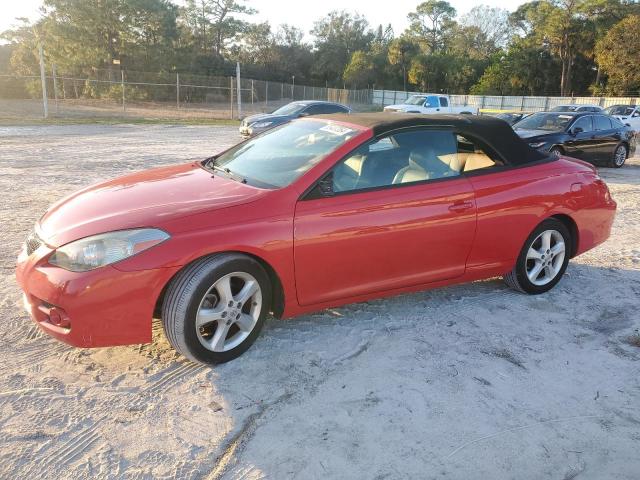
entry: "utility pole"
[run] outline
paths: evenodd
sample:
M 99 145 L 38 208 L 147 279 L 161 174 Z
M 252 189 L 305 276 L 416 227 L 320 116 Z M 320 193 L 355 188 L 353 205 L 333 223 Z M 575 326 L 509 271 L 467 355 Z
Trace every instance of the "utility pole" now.
M 121 70 L 121 79 L 122 99 L 122 111 L 125 112 L 126 108 L 125 90 L 124 77 L 124 72 L 125 71 Z
M 57 79 L 56 74 L 56 65 L 52 64 L 53 86 L 54 93 L 55 109 L 56 114 L 59 114 L 58 97 Z
M 180 84 L 179 73 L 176 73 L 176 100 L 177 108 L 179 111 L 180 107 Z
M 238 117 L 238 119 L 240 119 L 242 115 L 242 107 L 241 88 L 240 67 L 239 61 L 238 63 L 237 61 L 236 70 L 237 94 Z
M 292 85 L 291 90 L 292 100 L 295 100 L 295 95 L 294 91 L 295 87 L 295 75 L 292 75 Z
M 48 118 L 48 100 L 46 82 L 45 70 L 44 55 L 43 50 L 42 43 L 39 42 L 39 52 L 40 72 L 42 88 L 44 119 Z

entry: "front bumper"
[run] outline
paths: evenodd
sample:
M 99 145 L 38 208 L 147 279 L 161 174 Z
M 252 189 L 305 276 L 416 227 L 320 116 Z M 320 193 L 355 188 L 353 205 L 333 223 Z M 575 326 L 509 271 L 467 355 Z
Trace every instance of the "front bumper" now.
M 23 251 L 18 259 L 16 277 L 23 294 L 24 307 L 43 331 L 59 340 L 76 347 L 98 347 L 146 343 L 152 340 L 151 323 L 156 302 L 166 284 L 180 267 L 138 271 L 121 271 L 115 266 L 107 266 L 83 273 L 71 272 L 49 265 L 46 260 L 52 250 L 43 245 L 29 256 Z M 65 319 L 61 326 L 50 315 L 52 310 Z

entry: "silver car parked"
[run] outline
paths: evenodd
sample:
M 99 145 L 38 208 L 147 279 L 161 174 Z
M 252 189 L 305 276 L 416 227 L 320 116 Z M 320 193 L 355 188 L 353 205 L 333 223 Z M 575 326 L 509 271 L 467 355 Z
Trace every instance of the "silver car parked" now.
M 351 109 L 344 105 L 337 103 L 322 101 L 295 101 L 281 107 L 269 114 L 259 114 L 250 116 L 243 119 L 239 128 L 240 134 L 244 137 L 250 137 L 279 125 L 286 123 L 294 119 L 307 116 L 323 114 L 340 113 L 351 113 Z

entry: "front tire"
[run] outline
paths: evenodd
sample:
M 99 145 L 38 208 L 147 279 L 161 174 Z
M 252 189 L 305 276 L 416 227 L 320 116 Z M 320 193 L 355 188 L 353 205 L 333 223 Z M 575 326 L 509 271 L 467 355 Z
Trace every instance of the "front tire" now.
M 623 144 L 619 144 L 616 148 L 609 162 L 609 167 L 616 168 L 621 168 L 625 164 L 628 154 L 627 147 Z
M 563 150 L 559 147 L 554 147 L 550 149 L 549 154 L 552 158 L 558 158 L 564 154 Z
M 527 239 L 519 255 L 513 270 L 504 276 L 505 282 L 512 288 L 521 292 L 531 294 L 539 294 L 547 292 L 559 282 L 566 270 L 571 252 L 571 238 L 570 233 L 566 226 L 558 220 L 551 218 L 540 223 Z
M 166 336 L 173 348 L 186 357 L 194 361 L 207 364 L 223 363 L 233 359 L 245 352 L 254 342 L 262 329 L 265 318 L 271 307 L 271 287 L 268 275 L 258 261 L 241 254 L 230 253 L 213 255 L 197 260 L 180 271 L 168 286 L 162 308 L 162 321 Z

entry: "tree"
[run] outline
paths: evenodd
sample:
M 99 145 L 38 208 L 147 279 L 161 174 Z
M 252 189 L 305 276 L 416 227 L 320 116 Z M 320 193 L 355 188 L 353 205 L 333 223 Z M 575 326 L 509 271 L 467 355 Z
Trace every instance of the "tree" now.
M 246 22 L 237 19 L 235 15 L 240 14 L 250 15 L 256 13 L 255 10 L 243 4 L 243 0 L 186 0 L 185 13 L 185 18 L 199 44 L 202 51 L 206 53 L 210 51 L 217 56 L 221 56 L 228 40 L 232 39 L 246 27 Z
M 640 93 L 640 15 L 631 15 L 618 23 L 596 44 L 596 57 L 597 61 L 609 78 L 607 86 L 609 93 L 624 95 L 629 95 L 633 92 Z
M 407 89 L 407 70 L 410 66 L 412 57 L 416 54 L 418 49 L 416 44 L 415 44 L 405 37 L 400 37 L 392 41 L 389 47 L 388 54 L 388 60 L 391 65 L 395 65 L 400 67 L 402 71 L 403 87 L 405 92 Z
M 371 54 L 360 50 L 354 52 L 349 63 L 346 67 L 343 74 L 343 78 L 346 84 L 356 88 L 366 86 L 375 82 L 376 77 L 376 73 Z
M 465 27 L 475 27 L 480 31 L 491 45 L 494 50 L 505 47 L 507 44 L 512 34 L 512 30 L 509 24 L 509 12 L 505 9 L 483 5 L 479 5 L 474 7 L 460 19 L 460 24 Z
M 447 1 L 439 0 L 427 0 L 417 6 L 416 11 L 408 14 L 408 18 L 410 22 L 410 26 L 408 30 L 408 34 L 415 38 L 423 45 L 425 53 L 436 53 L 444 50 L 447 40 L 447 34 L 454 22 L 456 11 Z
M 341 79 L 346 66 L 349 62 L 353 53 L 359 50 L 364 51 L 368 50 L 374 37 L 365 18 L 357 14 L 351 14 L 345 11 L 333 11 L 322 19 L 316 22 L 311 33 L 316 37 L 315 48 L 316 46 L 314 72 L 316 76 L 327 81 L 337 82 Z
M 486 69 L 476 84 L 470 90 L 471 94 L 492 95 L 547 95 L 551 93 L 559 81 L 558 68 L 558 62 L 547 49 L 538 47 L 529 47 L 527 40 L 522 39 L 512 45 L 507 52 L 496 54 L 493 62 Z

